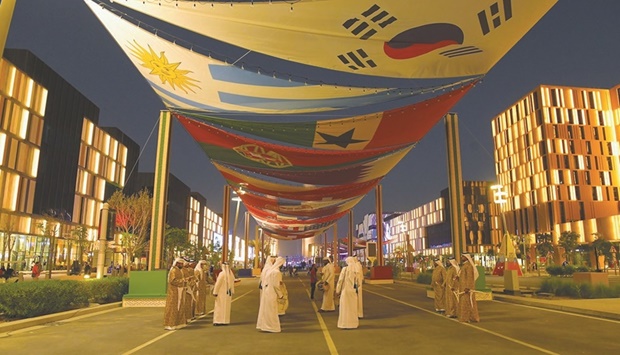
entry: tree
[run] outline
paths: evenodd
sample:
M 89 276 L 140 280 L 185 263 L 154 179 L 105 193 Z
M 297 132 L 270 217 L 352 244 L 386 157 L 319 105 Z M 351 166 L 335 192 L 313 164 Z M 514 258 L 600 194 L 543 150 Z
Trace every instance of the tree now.
M 14 223 L 9 215 L 5 215 L 3 219 L 0 223 L 0 231 L 3 235 L 3 239 L 2 252 L 0 255 L 1 261 L 5 262 L 4 256 L 8 254 L 8 261 L 11 261 L 11 257 L 15 243 L 17 239 L 17 235 L 13 233 L 14 229 Z
M 49 248 L 47 262 L 47 278 L 51 280 L 53 267 L 54 267 L 55 259 L 56 244 L 58 235 L 59 228 L 57 223 L 54 223 L 53 218 L 45 215 L 45 219 L 37 224 L 37 226 L 41 232 L 44 237 L 49 239 Z
M 147 235 L 149 230 L 152 214 L 152 199 L 146 189 L 138 193 L 128 197 L 120 191 L 116 191 L 107 202 L 110 208 L 116 211 L 116 225 L 117 231 L 121 233 L 120 243 L 126 256 L 129 260 L 128 267 L 128 273 L 131 271 L 132 261 L 136 256 L 141 256 L 147 243 Z
M 598 271 L 600 271 L 599 258 L 600 255 L 604 255 L 607 260 L 611 260 L 613 256 L 610 249 L 612 245 L 610 241 L 605 240 L 602 234 L 598 233 L 594 233 L 593 235 L 595 238 L 591 245 L 595 255 L 596 269 Z
M 76 243 L 78 248 L 78 260 L 81 266 L 83 263 L 83 256 L 85 247 L 91 243 L 88 239 L 88 229 L 84 226 L 75 226 L 71 232 L 71 235 Z
M 542 257 L 546 258 L 548 264 L 549 257 L 548 259 L 549 254 L 552 254 L 553 252 L 552 235 L 548 233 L 541 233 L 536 235 L 536 239 L 537 243 L 536 248 L 537 253 Z
M 578 246 L 578 243 L 580 238 L 580 234 L 570 231 L 562 232 L 558 241 L 558 245 L 564 249 L 565 253 L 565 257 L 568 263 L 570 257 L 574 261 L 574 253 Z
M 182 255 L 189 247 L 189 234 L 187 230 L 174 227 L 170 227 L 169 225 L 166 225 L 164 240 L 165 259 L 166 265 L 171 265 L 175 257 Z

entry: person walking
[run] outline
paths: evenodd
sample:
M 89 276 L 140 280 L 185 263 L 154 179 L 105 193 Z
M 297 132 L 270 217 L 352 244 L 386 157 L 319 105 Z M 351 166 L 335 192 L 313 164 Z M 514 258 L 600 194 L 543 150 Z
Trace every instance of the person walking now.
M 461 260 L 462 264 L 460 269 L 460 273 L 458 278 L 459 282 L 459 294 L 458 317 L 460 322 L 480 322 L 475 292 L 475 281 L 479 275 L 471 257 L 469 253 L 462 253 Z
M 318 310 L 321 312 L 331 312 L 335 311 L 334 296 L 334 277 L 335 279 L 334 267 L 330 259 L 326 257 L 323 260 L 324 265 L 322 271 L 322 276 L 321 280 L 324 289 L 322 303 L 321 308 Z
M 446 271 L 441 259 L 438 257 L 434 259 L 435 268 L 434 266 L 431 278 L 431 282 L 434 293 L 434 303 L 435 311 L 441 313 L 445 312 L 445 293 L 446 275 Z
M 217 277 L 212 293 L 216 297 L 213 315 L 213 326 L 230 324 L 231 307 L 232 301 L 232 296 L 234 293 L 234 275 L 227 262 L 223 262 L 221 265 L 221 271 Z
M 273 265 L 265 276 L 263 286 L 263 294 L 260 302 L 256 328 L 262 331 L 276 333 L 282 332 L 278 313 L 278 300 L 284 297 L 284 295 L 280 287 L 282 279 L 282 273 L 280 272 L 280 268 L 285 262 L 285 258 L 279 256 L 275 261 Z
M 446 312 L 445 315 L 450 318 L 456 318 L 458 313 L 457 307 L 458 303 L 458 295 L 457 295 L 459 291 L 458 276 L 460 272 L 460 268 L 454 257 L 450 257 L 449 260 L 450 266 L 446 272 L 445 295 Z
M 312 265 L 308 273 L 309 273 L 310 277 L 310 287 L 311 285 L 310 293 L 311 299 L 314 299 L 314 295 L 318 279 L 317 278 L 317 268 L 315 264 L 312 264 Z
M 41 273 L 41 266 L 39 261 L 36 261 L 32 268 L 31 275 L 33 280 L 38 281 L 39 277 Z
M 184 287 L 185 283 L 183 276 L 182 270 L 184 262 L 183 258 L 176 258 L 168 274 L 168 283 L 164 314 L 164 329 L 169 330 L 175 330 L 186 324 L 182 306 L 185 293 Z
M 347 257 L 346 262 L 347 266 L 342 269 L 337 282 L 336 291 L 336 295 L 339 296 L 339 314 L 337 326 L 341 329 L 353 329 L 358 328 L 359 324 L 358 311 L 358 283 L 357 269 L 356 269 L 354 257 Z

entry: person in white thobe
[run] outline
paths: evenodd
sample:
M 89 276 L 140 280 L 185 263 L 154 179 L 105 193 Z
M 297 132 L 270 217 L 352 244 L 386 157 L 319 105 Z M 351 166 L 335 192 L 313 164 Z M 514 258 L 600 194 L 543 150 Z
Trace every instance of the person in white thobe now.
M 212 293 L 215 297 L 215 302 L 213 316 L 213 325 L 219 325 L 230 324 L 232 296 L 234 293 L 234 275 L 228 264 L 229 263 L 222 263 L 221 266 L 222 270 L 219 274 L 215 283 Z
M 285 263 L 285 258 L 281 257 L 278 257 L 273 265 L 265 276 L 263 284 L 263 293 L 260 302 L 256 328 L 262 331 L 269 332 L 281 332 L 280 322 L 278 314 L 278 300 L 284 296 L 280 287 L 282 280 L 282 275 L 279 268 Z
M 357 258 L 354 257 L 355 265 L 357 271 L 358 281 L 357 286 L 358 286 L 357 290 L 358 290 L 357 294 L 358 298 L 358 318 L 363 318 L 364 316 L 363 305 L 363 294 L 362 289 L 363 291 L 364 273 L 363 267 L 362 265 Z
M 346 262 L 347 265 L 341 271 L 336 288 L 336 293 L 339 297 L 339 314 L 337 326 L 342 329 L 353 329 L 358 328 L 359 324 L 358 313 L 358 277 L 354 257 L 347 257 Z
M 322 271 L 322 276 L 321 281 L 324 285 L 324 289 L 322 303 L 320 311 L 324 312 L 328 312 L 335 311 L 334 296 L 335 290 L 334 285 L 335 287 L 334 281 L 335 275 L 334 266 L 329 258 L 323 258 L 324 264 Z
M 269 271 L 269 270 L 273 265 L 277 257 L 273 256 L 269 256 L 265 261 L 265 265 L 264 265 L 260 275 L 259 278 L 259 297 L 262 298 L 263 290 L 263 282 L 266 278 L 266 276 Z

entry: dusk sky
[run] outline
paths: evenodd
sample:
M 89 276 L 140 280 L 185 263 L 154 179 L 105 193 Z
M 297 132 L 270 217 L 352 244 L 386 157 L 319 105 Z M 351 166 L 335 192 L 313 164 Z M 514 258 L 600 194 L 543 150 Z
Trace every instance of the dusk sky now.
M 620 44 L 617 18 L 620 13 L 620 0 L 560 0 L 486 76 L 481 84 L 472 89 L 453 109 L 459 116 L 461 141 L 463 176 L 465 180 L 495 180 L 492 139 L 490 122 L 497 115 L 540 84 L 609 88 L 620 83 Z M 22 0 L 17 2 L 6 47 L 29 49 L 100 108 L 99 125 L 117 126 L 145 149 L 139 164 L 139 171 L 153 171 L 156 142 L 155 135 L 149 138 L 164 105 L 82 0 Z M 407 211 L 438 197 L 441 190 L 447 188 L 446 146 L 443 121 L 441 122 L 382 180 L 384 211 Z M 208 207 L 217 212 L 221 211 L 224 180 L 210 163 L 206 155 L 179 124 L 174 123 L 171 172 L 191 188 L 206 197 Z M 355 223 L 361 222 L 363 215 L 374 211 L 374 193 L 370 192 L 354 209 Z M 295 254 L 299 243 L 283 243 L 283 254 Z M 339 224 L 339 237 L 345 236 L 348 223 L 345 217 Z M 216 51 L 226 53 L 226 48 L 218 44 L 206 42 L 203 47 L 214 46 Z M 292 65 L 290 70 L 302 74 L 306 68 Z M 271 63 L 263 58 L 257 58 L 264 63 Z M 155 20 L 146 22 L 155 25 Z

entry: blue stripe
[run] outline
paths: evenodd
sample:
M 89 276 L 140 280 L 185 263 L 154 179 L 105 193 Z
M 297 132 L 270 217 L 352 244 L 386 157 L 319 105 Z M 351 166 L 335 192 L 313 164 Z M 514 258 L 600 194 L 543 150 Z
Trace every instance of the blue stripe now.
M 209 64 L 209 69 L 213 78 L 216 80 L 233 83 L 256 86 L 279 87 L 295 87 L 304 86 L 304 83 L 295 82 L 279 78 L 273 78 L 272 76 L 260 74 L 248 71 L 232 66 L 228 66 L 213 64 Z
M 294 99 L 274 99 L 254 97 L 236 94 L 232 93 L 220 92 L 219 97 L 222 102 L 248 108 L 296 110 L 301 109 L 324 108 L 329 108 L 340 109 L 354 107 L 376 103 L 381 103 L 391 100 L 386 100 L 387 94 L 385 93 L 370 94 L 368 95 L 349 98 L 319 99 L 304 100 Z

